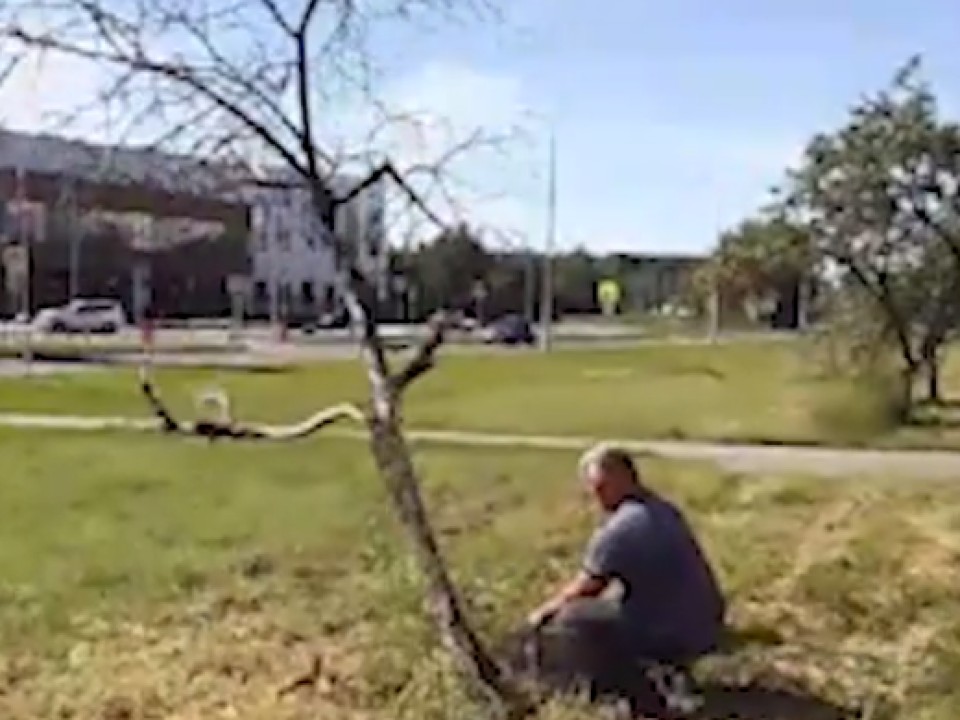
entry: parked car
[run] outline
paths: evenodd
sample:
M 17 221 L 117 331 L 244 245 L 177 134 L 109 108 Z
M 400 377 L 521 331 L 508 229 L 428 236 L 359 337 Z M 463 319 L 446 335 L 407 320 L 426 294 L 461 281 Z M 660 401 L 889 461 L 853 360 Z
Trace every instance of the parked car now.
M 350 324 L 350 319 L 346 310 L 341 310 L 322 313 L 318 316 L 299 315 L 286 319 L 286 328 L 293 330 L 298 330 L 307 335 L 324 330 L 346 329 Z
M 452 329 L 470 333 L 477 331 L 482 326 L 476 318 L 469 315 L 462 311 L 455 311 L 449 315 L 449 324 Z
M 484 341 L 489 344 L 514 345 L 536 345 L 537 336 L 531 323 L 524 316 L 515 314 L 503 316 L 489 325 L 486 329 L 484 335 Z
M 321 330 L 340 329 L 344 329 L 349 327 L 351 323 L 351 319 L 349 313 L 345 308 L 340 310 L 328 312 L 321 314 L 317 322 L 316 328 Z
M 129 324 L 121 302 L 111 299 L 74 299 L 65 305 L 58 307 L 43 308 L 36 315 L 32 323 L 33 328 L 39 332 L 54 333 L 116 333 Z

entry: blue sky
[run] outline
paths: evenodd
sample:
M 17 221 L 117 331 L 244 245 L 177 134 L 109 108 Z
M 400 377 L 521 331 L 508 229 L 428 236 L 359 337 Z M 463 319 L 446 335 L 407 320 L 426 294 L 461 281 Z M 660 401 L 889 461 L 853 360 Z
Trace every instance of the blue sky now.
M 415 137 L 399 131 L 384 148 L 408 164 L 444 150 L 453 137 L 480 128 L 496 134 L 523 128 L 502 153 L 467 154 L 457 161 L 458 211 L 469 220 L 510 233 L 524 243 L 541 244 L 544 236 L 547 127 L 554 127 L 558 143 L 559 243 L 608 250 L 692 253 L 709 249 L 721 229 L 731 226 L 759 206 L 813 132 L 836 127 L 859 96 L 882 87 L 910 54 L 923 54 L 926 75 L 938 88 L 946 111 L 960 111 L 960 53 L 956 52 L 960 5 L 942 0 L 847 0 L 832 3 L 803 0 L 672 0 L 666 3 L 620 0 L 601 4 L 570 0 L 487 0 L 505 4 L 503 25 L 434 23 L 430 30 L 380 26 L 375 39 L 384 71 L 380 93 L 392 107 L 425 111 L 448 120 L 453 131 Z M 88 69 L 47 63 L 44 82 L 15 80 L 0 90 L 0 111 L 10 125 L 35 128 L 43 109 L 88 96 L 98 81 Z M 348 107 L 332 109 L 342 131 L 363 137 L 363 111 Z
M 754 0 L 583 3 L 572 0 L 515 0 L 516 9 L 508 16 L 508 30 L 495 39 L 491 30 L 449 29 L 408 45 L 401 65 L 408 74 L 426 66 L 451 68 L 494 91 L 490 103 L 509 102 L 555 121 L 559 151 L 559 227 L 563 244 L 640 251 L 699 252 L 711 246 L 721 228 L 735 223 L 758 205 L 812 132 L 835 127 L 858 96 L 882 86 L 910 54 L 922 53 L 926 73 L 941 93 L 945 109 L 960 109 L 960 54 L 956 50 L 960 5 L 942 0 L 845 0 L 835 3 L 786 0 L 764 3 Z M 510 219 L 536 239 L 543 213 L 539 184 L 530 182 L 514 193 Z M 535 166 L 538 153 L 525 148 L 524 164 Z

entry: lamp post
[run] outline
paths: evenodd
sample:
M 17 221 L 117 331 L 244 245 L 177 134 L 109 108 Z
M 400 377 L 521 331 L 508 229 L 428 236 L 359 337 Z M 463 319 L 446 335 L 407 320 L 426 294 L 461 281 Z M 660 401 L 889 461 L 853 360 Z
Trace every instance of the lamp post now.
M 550 134 L 548 158 L 545 236 L 542 263 L 540 349 L 548 353 L 552 346 L 554 299 L 554 269 L 553 256 L 556 244 L 557 184 L 557 152 L 555 131 L 551 129 Z
M 529 238 L 525 239 L 524 234 L 517 230 L 506 230 L 498 229 L 494 231 L 498 237 L 500 245 L 506 252 L 513 254 L 522 259 L 523 289 L 521 311 L 524 317 L 532 324 L 535 314 L 536 298 L 535 285 L 537 269 L 537 257 L 529 242 Z

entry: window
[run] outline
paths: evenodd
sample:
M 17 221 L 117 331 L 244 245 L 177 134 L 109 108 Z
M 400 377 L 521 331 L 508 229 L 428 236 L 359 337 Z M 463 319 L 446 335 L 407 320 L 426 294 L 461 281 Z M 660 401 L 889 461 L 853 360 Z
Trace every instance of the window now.
M 370 208 L 368 216 L 368 227 L 371 228 L 371 232 L 376 233 L 381 232 L 385 222 L 385 216 L 384 209 L 381 205 L 377 204 Z
M 281 251 L 290 251 L 290 241 L 291 239 L 289 229 L 283 225 L 279 225 L 276 229 L 274 239 L 277 249 Z
M 308 248 L 312 250 L 317 248 L 319 244 L 319 235 L 321 224 L 317 221 L 315 217 L 311 216 L 304 224 L 303 233 L 304 242 Z
M 46 233 L 47 213 L 46 207 L 38 202 L 13 200 L 6 203 L 6 220 L 10 232 L 18 237 L 24 237 L 34 242 L 43 241 Z
M 377 257 L 381 254 L 383 249 L 382 236 L 376 227 L 368 226 L 365 238 L 366 251 L 373 257 Z
M 267 283 L 264 281 L 257 281 L 254 286 L 254 298 L 256 303 L 264 303 L 267 299 Z
M 310 281 L 305 281 L 301 283 L 301 300 L 306 304 L 313 304 L 315 300 L 314 284 Z

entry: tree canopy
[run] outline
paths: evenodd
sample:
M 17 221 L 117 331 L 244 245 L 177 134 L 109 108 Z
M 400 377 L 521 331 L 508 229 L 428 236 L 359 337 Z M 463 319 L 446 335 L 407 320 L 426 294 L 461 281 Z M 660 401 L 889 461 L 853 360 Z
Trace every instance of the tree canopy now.
M 775 209 L 807 239 L 811 264 L 828 280 L 835 296 L 842 294 L 848 301 L 844 307 L 859 308 L 858 326 L 878 341 L 895 349 L 902 375 L 905 408 L 912 404 L 915 376 L 926 371 L 930 396 L 937 398 L 940 350 L 956 328 L 960 281 L 960 223 L 958 204 L 960 188 L 960 126 L 942 117 L 933 88 L 922 78 L 920 61 L 915 58 L 899 69 L 888 87 L 862 100 L 853 108 L 846 122 L 834 132 L 819 134 L 808 143 L 798 167 L 789 174 Z M 768 246 L 767 255 L 780 253 Z

